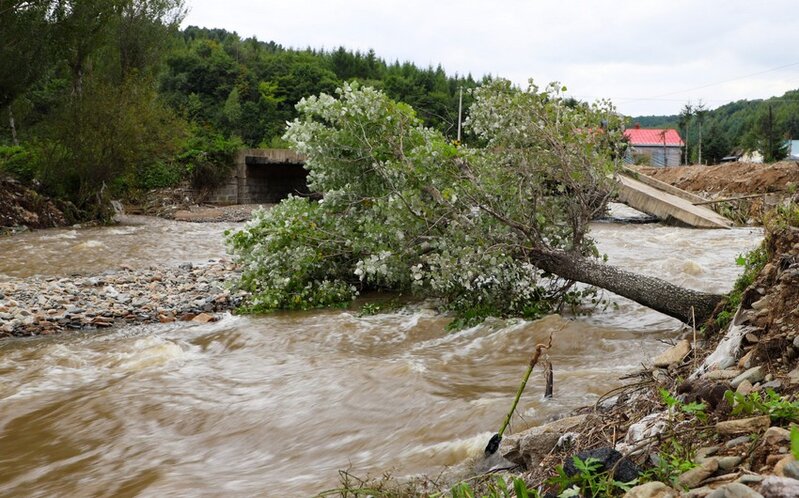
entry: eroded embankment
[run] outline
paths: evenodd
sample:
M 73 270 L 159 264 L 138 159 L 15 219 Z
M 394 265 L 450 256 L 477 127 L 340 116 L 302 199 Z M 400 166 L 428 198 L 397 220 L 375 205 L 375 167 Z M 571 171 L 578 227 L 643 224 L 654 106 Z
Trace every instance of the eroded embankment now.
M 228 260 L 217 260 L 206 264 L 195 266 L 190 263 L 174 266 L 154 266 L 148 269 L 125 268 L 95 276 L 18 278 L 0 282 L 0 337 L 48 334 L 68 329 L 94 328 L 135 323 L 167 322 L 179 320 L 213 321 L 211 313 L 233 309 L 242 299 L 241 293 L 231 291 L 227 282 L 237 274 L 234 264 Z
M 13 232 L 33 228 L 48 228 L 68 225 L 68 220 L 61 208 L 52 200 L 26 187 L 17 181 L 0 177 L 0 236 L 7 232 Z
M 703 192 L 728 195 L 782 192 L 796 188 L 799 183 L 799 165 L 794 161 L 783 161 L 777 163 L 765 164 L 738 162 L 708 166 L 700 165 L 660 168 L 639 168 L 643 173 L 682 189 L 694 192 Z
M 799 420 L 799 306 L 799 211 L 793 205 L 768 219 L 764 252 L 750 254 L 745 272 L 732 295 L 732 302 L 700 331 L 687 330 L 682 340 L 649 362 L 626 387 L 609 394 L 593 406 L 578 410 L 576 416 L 507 437 L 499 452 L 520 470 L 520 474 L 530 486 L 549 491 L 553 497 L 571 484 L 580 487 L 585 496 L 669 497 L 673 496 L 714 497 L 775 497 L 799 496 L 799 464 L 791 450 L 799 453 L 799 434 L 792 437 L 790 427 Z M 593 484 L 571 463 L 574 456 L 597 459 Z M 601 472 L 608 470 L 617 482 L 635 479 L 638 486 L 626 492 Z M 548 481 L 562 465 L 568 475 L 555 484 Z M 722 331 L 712 332 L 720 325 L 727 325 Z M 604 486 L 600 494 L 594 494 L 600 485 Z

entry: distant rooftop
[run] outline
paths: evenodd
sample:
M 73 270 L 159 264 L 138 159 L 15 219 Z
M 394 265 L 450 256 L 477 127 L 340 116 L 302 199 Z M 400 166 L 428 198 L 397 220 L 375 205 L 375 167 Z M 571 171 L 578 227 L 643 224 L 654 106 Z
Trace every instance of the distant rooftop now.
M 684 146 L 684 143 L 676 129 L 649 129 L 631 128 L 624 131 L 624 134 L 628 139 L 631 145 L 636 146 L 664 146 L 664 141 L 666 146 Z

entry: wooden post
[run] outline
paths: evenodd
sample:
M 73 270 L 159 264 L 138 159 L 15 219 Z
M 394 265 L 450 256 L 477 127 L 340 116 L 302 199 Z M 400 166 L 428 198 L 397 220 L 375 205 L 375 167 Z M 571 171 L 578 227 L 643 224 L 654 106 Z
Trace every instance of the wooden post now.
M 545 369 L 546 384 L 544 397 L 547 399 L 551 399 L 553 396 L 553 369 L 551 361 L 547 361 Z

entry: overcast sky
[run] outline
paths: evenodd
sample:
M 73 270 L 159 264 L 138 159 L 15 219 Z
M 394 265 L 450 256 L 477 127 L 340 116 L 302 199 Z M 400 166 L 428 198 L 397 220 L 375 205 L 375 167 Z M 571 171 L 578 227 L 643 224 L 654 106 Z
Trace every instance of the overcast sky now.
M 558 80 L 567 86 L 571 95 L 584 100 L 609 97 L 621 112 L 628 115 L 676 114 L 686 102 L 703 100 L 710 109 L 734 100 L 772 97 L 799 87 L 799 9 L 795 0 L 710 0 L 570 0 L 496 0 L 492 1 L 400 0 L 186 0 L 190 10 L 183 24 L 224 28 L 245 37 L 254 36 L 263 41 L 274 41 L 288 47 L 333 49 L 342 46 L 363 51 L 371 49 L 388 61 L 410 61 L 423 66 L 441 64 L 448 74 L 498 75 L 523 85 L 531 76 L 539 85 Z

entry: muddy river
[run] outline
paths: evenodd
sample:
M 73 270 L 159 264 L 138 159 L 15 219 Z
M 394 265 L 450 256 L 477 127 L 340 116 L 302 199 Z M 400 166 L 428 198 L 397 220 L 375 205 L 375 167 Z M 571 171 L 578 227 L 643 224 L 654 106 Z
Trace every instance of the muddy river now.
M 554 346 L 549 354 L 555 370 L 555 399 L 542 400 L 543 377 L 533 374 L 512 429 L 516 431 L 595 400 L 604 392 L 623 383 L 618 379 L 667 347 L 664 343 L 679 335 L 680 323 L 621 298 L 610 296 L 617 305 L 585 317 L 549 317 L 533 322 L 492 322 L 455 333 L 445 332 L 447 319 L 420 305 L 368 318 L 343 310 L 261 316 L 229 316 L 213 324 L 168 324 L 83 332 L 53 337 L 3 340 L 0 349 L 0 496 L 309 496 L 338 483 L 338 469 L 379 475 L 388 469 L 398 476 L 435 472 L 481 451 L 509 406 L 534 344 L 554 331 Z M 181 223 L 127 216 L 120 227 L 47 230 L 0 239 L 0 278 L 100 272 L 126 265 L 139 268 L 158 263 L 200 262 L 224 254 L 221 232 L 234 225 Z M 655 225 L 596 224 L 593 233 L 609 262 L 705 291 L 728 291 L 739 270 L 734 257 L 758 244 L 763 232 L 755 229 L 695 230 Z

